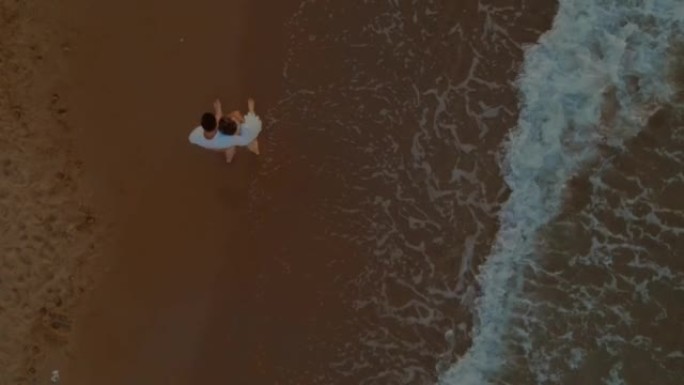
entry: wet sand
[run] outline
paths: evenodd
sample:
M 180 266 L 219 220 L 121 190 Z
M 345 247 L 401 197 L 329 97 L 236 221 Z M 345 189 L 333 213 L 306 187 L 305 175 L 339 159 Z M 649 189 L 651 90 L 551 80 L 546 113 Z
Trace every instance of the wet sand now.
M 245 151 L 239 151 L 233 165 L 227 166 L 220 155 L 190 146 L 186 137 L 201 113 L 210 109 L 213 98 L 221 97 L 225 110 L 243 108 L 248 95 L 257 99 L 257 111 L 263 115 L 278 98 L 283 44 L 282 25 L 297 1 L 268 4 L 269 14 L 261 13 L 265 2 L 232 1 L 179 4 L 123 1 L 84 9 L 79 21 L 86 34 L 80 37 L 73 66 L 75 83 L 74 102 L 85 110 L 74 121 L 81 130 L 81 143 L 90 177 L 96 183 L 96 199 L 118 226 L 111 235 L 116 240 L 105 259 L 110 263 L 109 271 L 90 299 L 77 323 L 77 348 L 64 379 L 73 384 L 147 384 L 151 383 L 182 384 L 196 383 L 200 374 L 213 382 L 224 383 L 234 378 L 220 359 L 211 358 L 211 353 L 237 350 L 221 338 L 226 327 L 211 319 L 231 312 L 230 305 L 241 302 L 251 271 L 246 244 L 248 185 L 261 161 Z M 216 281 L 231 280 L 229 287 Z
M 220 155 L 189 146 L 186 135 L 215 98 L 220 96 L 226 109 L 243 108 L 248 95 L 257 99 L 257 109 L 262 115 L 278 100 L 284 47 L 283 23 L 298 1 L 268 3 L 269 13 L 263 13 L 266 1 L 200 2 L 191 5 L 128 1 L 94 5 L 80 0 L 72 0 L 57 6 L 2 2 L 2 61 L 2 148 L 4 177 L 0 186 L 3 244 L 0 311 L 2 384 L 49 383 L 51 370 L 59 370 L 64 383 L 78 384 L 195 383 L 199 368 L 206 377 L 219 382 L 234 378 L 218 359 L 212 367 L 208 353 L 235 348 L 220 344 L 224 325 L 210 318 L 231 312 L 224 300 L 240 303 L 255 266 L 247 258 L 246 231 L 248 184 L 262 160 L 240 150 L 233 165 L 226 166 Z M 233 279 L 228 287 L 216 281 Z
M 190 5 L 127 1 L 93 5 L 82 0 L 70 0 L 59 7 L 13 5 L 3 9 L 4 30 L 16 38 L 3 46 L 3 90 L 3 138 L 4 170 L 2 210 L 10 216 L 2 228 L 7 244 L 3 261 L 1 317 L 3 337 L 0 357 L 5 368 L 0 384 L 49 383 L 52 371 L 59 370 L 62 383 L 78 384 L 223 383 L 274 383 L 289 371 L 286 381 L 310 380 L 312 367 L 323 365 L 335 346 L 321 352 L 308 343 L 314 334 L 336 332 L 335 322 L 346 319 L 336 301 L 341 293 L 332 276 L 333 266 L 320 255 L 345 255 L 344 248 L 327 243 L 309 244 L 308 234 L 317 224 L 308 217 L 306 195 L 301 192 L 312 179 L 306 171 L 268 182 L 281 194 L 299 194 L 282 213 L 273 212 L 258 234 L 249 231 L 249 184 L 256 176 L 262 160 L 242 150 L 228 167 L 220 155 L 190 146 L 186 137 L 216 96 L 222 98 L 225 110 L 243 106 L 248 95 L 257 99 L 257 109 L 268 122 L 268 110 L 279 100 L 285 45 L 284 22 L 300 2 L 236 1 L 218 4 L 210 0 Z M 27 128 L 48 128 L 47 132 L 28 130 L 26 135 L 12 134 Z M 265 139 L 261 150 L 273 151 Z M 294 145 L 279 150 L 297 152 Z

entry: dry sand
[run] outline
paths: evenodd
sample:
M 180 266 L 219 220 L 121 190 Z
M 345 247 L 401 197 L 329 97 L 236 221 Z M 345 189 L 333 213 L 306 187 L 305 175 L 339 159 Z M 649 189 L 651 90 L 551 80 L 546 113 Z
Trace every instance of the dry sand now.
M 3 37 L 0 55 L 0 120 L 3 177 L 0 182 L 0 203 L 2 246 L 0 278 L 0 384 L 49 384 L 51 370 L 60 369 L 62 384 L 154 384 L 193 383 L 211 339 L 216 302 L 212 296 L 218 277 L 226 278 L 226 269 L 238 272 L 247 245 L 242 244 L 249 181 L 260 161 L 245 151 L 238 152 L 234 165 L 226 166 L 219 155 L 191 147 L 185 138 L 215 97 L 222 97 L 225 107 L 242 106 L 247 96 L 255 96 L 258 110 L 264 111 L 278 99 L 283 41 L 282 23 L 298 2 L 245 1 L 176 3 L 128 0 L 96 4 L 74 0 L 52 5 L 0 0 L 0 31 Z M 216 372 L 202 374 L 223 384 L 232 377 L 214 367 Z
M 93 206 L 90 190 L 83 175 L 83 162 L 75 148 L 74 131 L 66 120 L 72 112 L 64 97 L 70 86 L 63 81 L 67 76 L 66 62 L 71 50 L 68 32 L 50 16 L 54 10 L 52 5 L 2 0 L 0 4 L 0 34 L 3 38 L 0 50 L 0 154 L 3 176 L 0 180 L 0 237 L 2 250 L 0 254 L 0 384 L 34 384 L 38 378 L 47 379 L 50 363 L 68 352 L 76 306 L 100 270 L 94 264 L 100 260 L 103 235 L 106 229 Z

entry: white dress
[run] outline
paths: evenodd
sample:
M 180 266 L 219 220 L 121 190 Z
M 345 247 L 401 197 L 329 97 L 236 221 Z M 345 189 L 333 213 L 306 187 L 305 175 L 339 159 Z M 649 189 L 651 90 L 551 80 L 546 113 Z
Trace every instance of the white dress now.
M 239 134 L 235 135 L 227 135 L 217 132 L 213 138 L 207 139 L 204 135 L 204 130 L 200 125 L 190 132 L 189 139 L 190 143 L 212 150 L 224 150 L 236 146 L 246 146 L 256 139 L 261 131 L 262 127 L 262 121 L 256 114 L 250 112 L 244 117 L 245 122 L 240 125 L 239 130 Z

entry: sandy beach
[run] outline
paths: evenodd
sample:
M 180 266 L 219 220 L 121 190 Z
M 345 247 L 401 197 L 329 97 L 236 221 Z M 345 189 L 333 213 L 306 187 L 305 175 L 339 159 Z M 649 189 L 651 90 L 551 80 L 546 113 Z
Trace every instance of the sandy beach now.
M 642 2 L 580 0 L 551 2 L 540 0 L 488 1 L 209 0 L 192 2 L 67 0 L 58 3 L 0 0 L 0 218 L 0 385 L 291 384 L 295 385 L 536 384 L 680 384 L 683 369 L 682 296 L 682 146 L 681 102 L 670 77 L 684 28 L 677 0 Z M 188 134 L 219 97 L 226 111 L 245 108 L 251 96 L 265 125 L 259 137 L 261 156 L 239 149 L 231 165 L 219 154 L 188 144 Z
M 260 13 L 265 2 L 240 1 L 173 4 L 128 1 L 95 5 L 77 0 L 54 7 L 1 2 L 3 36 L 2 53 L 2 178 L 3 250 L 0 283 L 0 341 L 0 384 L 49 384 L 53 370 L 59 370 L 61 382 L 73 384 L 195 383 L 198 368 L 215 380 L 231 378 L 220 366 L 210 368 L 201 363 L 212 334 L 209 325 L 218 277 L 243 273 L 250 267 L 239 268 L 246 255 L 244 239 L 248 185 L 260 160 L 245 151 L 239 151 L 233 164 L 227 167 L 220 155 L 192 147 L 187 142 L 187 134 L 218 96 L 227 108 L 246 109 L 246 97 L 253 96 L 262 115 L 279 98 L 283 48 L 282 25 L 295 6 L 295 1 L 269 5 L 269 14 Z
M 74 110 L 67 97 L 73 86 L 69 81 L 68 61 L 73 49 L 68 28 L 57 18 L 57 5 L 1 1 L 0 6 L 0 28 L 3 38 L 0 48 L 0 129 L 2 133 L 0 144 L 3 173 L 0 183 L 0 238 L 3 242 L 0 263 L 0 384 L 48 383 L 54 364 L 64 358 L 72 348 L 75 313 L 99 275 L 108 225 L 94 204 L 92 185 L 84 175 L 85 164 L 76 144 L 76 129 L 68 122 Z
M 76 125 L 84 128 L 85 153 L 102 199 L 118 226 L 113 236 L 119 239 L 107 258 L 112 261 L 111 270 L 94 293 L 80 320 L 77 349 L 65 378 L 76 384 L 196 383 L 200 377 L 220 383 L 235 378 L 220 361 L 208 366 L 204 363 L 212 358 L 206 348 L 217 344 L 221 350 L 236 349 L 217 340 L 225 326 L 211 322 L 224 303 L 217 303 L 213 297 L 226 295 L 239 303 L 243 287 L 237 284 L 233 293 L 216 293 L 216 282 L 222 272 L 228 270 L 228 279 L 237 277 L 247 256 L 245 239 L 248 184 L 260 160 L 242 150 L 229 168 L 219 155 L 187 145 L 187 132 L 216 97 L 220 97 L 226 109 L 244 108 L 248 96 L 254 97 L 262 114 L 278 99 L 283 39 L 278 39 L 285 18 L 293 6 L 283 3 L 266 18 L 258 10 L 265 4 L 234 1 L 221 3 L 206 1 L 201 4 L 118 3 L 91 9 L 83 30 L 100 31 L 81 40 L 75 82 L 84 84 L 76 98 L 87 112 Z M 102 121 L 98 131 L 86 129 L 94 121 Z

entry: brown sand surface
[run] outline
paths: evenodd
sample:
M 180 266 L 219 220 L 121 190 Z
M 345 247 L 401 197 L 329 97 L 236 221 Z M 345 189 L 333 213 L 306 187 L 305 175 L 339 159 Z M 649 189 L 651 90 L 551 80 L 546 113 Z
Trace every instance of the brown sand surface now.
M 233 165 L 227 166 L 218 155 L 188 145 L 187 134 L 216 96 L 222 98 L 226 110 L 243 106 L 247 96 L 255 97 L 261 114 L 278 100 L 284 46 L 283 23 L 299 1 L 278 2 L 234 0 L 227 2 L 204 0 L 187 4 L 150 1 L 91 2 L 72 0 L 58 4 L 36 4 L 2 0 L 0 4 L 0 30 L 4 38 L 1 47 L 0 140 L 3 174 L 0 184 L 0 201 L 2 248 L 0 278 L 0 384 L 49 383 L 51 370 L 60 369 L 62 383 L 135 384 L 195 383 L 196 371 L 221 384 L 234 377 L 223 370 L 222 362 L 206 358 L 215 351 L 213 334 L 222 326 L 218 320 L 231 310 L 211 307 L 239 303 L 256 265 L 247 260 L 244 240 L 248 183 L 260 161 L 245 151 L 239 152 Z M 216 283 L 218 279 L 235 278 L 230 285 Z
M 278 99 L 283 43 L 282 25 L 297 1 L 272 3 L 239 1 L 221 2 L 205 0 L 200 2 L 172 4 L 158 1 L 126 1 L 76 7 L 83 12 L 69 16 L 84 34 L 75 39 L 73 103 L 83 110 L 73 120 L 78 128 L 89 177 L 96 183 L 96 200 L 118 225 L 111 235 L 115 241 L 106 259 L 110 264 L 109 272 L 93 294 L 78 323 L 77 348 L 63 379 L 74 384 L 191 384 L 201 377 L 222 384 L 235 378 L 222 361 L 208 356 L 217 353 L 227 360 L 229 352 L 238 350 L 219 337 L 227 327 L 216 321 L 241 302 L 254 267 L 247 258 L 246 231 L 248 183 L 260 161 L 245 151 L 239 151 L 233 164 L 227 167 L 219 155 L 188 145 L 187 134 L 216 96 L 222 98 L 225 110 L 243 106 L 248 95 L 256 98 L 261 114 Z M 231 281 L 229 285 L 216 284 L 218 279 Z
M 69 32 L 54 16 L 58 8 L 58 4 L 1 0 L 0 5 L 0 153 L 2 172 L 0 179 L 0 306 L 0 385 L 48 383 L 51 363 L 69 351 L 74 313 L 83 296 L 96 278 L 106 227 L 94 207 L 89 186 L 85 181 L 82 158 L 74 141 L 74 130 L 67 120 L 73 112 L 65 97 L 71 85 L 67 82 L 67 60 L 71 52 Z

